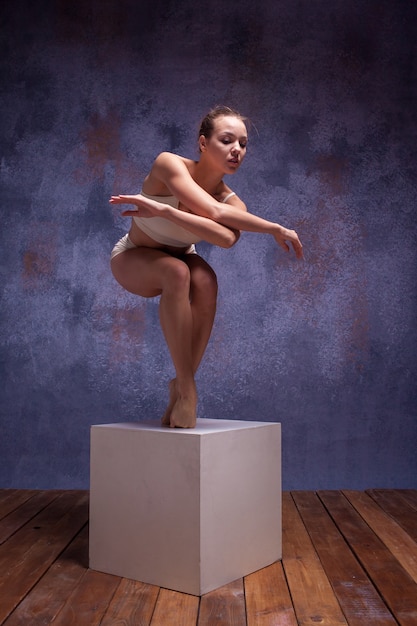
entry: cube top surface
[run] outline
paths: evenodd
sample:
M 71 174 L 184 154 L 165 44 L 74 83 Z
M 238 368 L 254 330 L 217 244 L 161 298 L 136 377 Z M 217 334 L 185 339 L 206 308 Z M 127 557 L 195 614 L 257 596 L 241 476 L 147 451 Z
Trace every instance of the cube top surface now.
M 126 430 L 135 430 L 158 431 L 172 434 L 173 435 L 183 434 L 190 435 L 198 435 L 228 431 L 235 431 L 276 425 L 280 427 L 280 423 L 274 422 L 269 422 L 253 421 L 198 418 L 196 427 L 191 429 L 173 428 L 162 426 L 159 420 L 155 420 L 132 422 L 124 422 L 118 423 L 93 425 L 92 428 L 104 428 Z

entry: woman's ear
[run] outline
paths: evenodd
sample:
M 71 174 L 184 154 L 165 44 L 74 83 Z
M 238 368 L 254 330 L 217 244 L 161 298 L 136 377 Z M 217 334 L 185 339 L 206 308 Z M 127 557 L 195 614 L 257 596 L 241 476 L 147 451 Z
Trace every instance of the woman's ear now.
M 206 138 L 204 135 L 200 135 L 199 140 L 199 144 L 200 152 L 201 152 L 205 151 L 206 147 Z

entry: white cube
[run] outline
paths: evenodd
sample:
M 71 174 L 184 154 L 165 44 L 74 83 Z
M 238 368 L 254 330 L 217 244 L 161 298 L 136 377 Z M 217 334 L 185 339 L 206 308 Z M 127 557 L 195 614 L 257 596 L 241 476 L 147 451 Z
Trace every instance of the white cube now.
M 91 427 L 90 542 L 90 567 L 96 570 L 195 595 L 201 595 L 273 563 L 282 557 L 281 524 L 281 425 L 277 423 L 208 419 L 198 419 L 196 429 L 169 429 L 153 422 L 98 425 Z

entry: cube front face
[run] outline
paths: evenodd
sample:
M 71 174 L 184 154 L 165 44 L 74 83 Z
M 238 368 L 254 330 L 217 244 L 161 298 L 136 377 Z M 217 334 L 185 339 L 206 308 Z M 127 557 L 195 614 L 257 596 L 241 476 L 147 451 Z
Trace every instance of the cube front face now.
M 157 432 L 139 429 L 133 423 L 131 428 L 107 427 L 92 427 L 91 436 L 90 534 L 90 567 L 104 572 L 169 588 L 174 584 L 182 590 L 193 588 L 193 593 L 198 596 L 199 582 L 199 552 L 200 548 L 199 525 L 199 510 L 198 441 L 182 437 L 180 432 L 174 442 L 165 429 Z
M 255 422 L 233 422 L 221 420 L 198 420 L 197 428 L 189 431 L 172 430 L 138 424 L 121 424 L 93 426 L 91 430 L 90 543 L 90 568 L 195 595 L 200 595 L 272 563 L 281 557 L 281 425 Z

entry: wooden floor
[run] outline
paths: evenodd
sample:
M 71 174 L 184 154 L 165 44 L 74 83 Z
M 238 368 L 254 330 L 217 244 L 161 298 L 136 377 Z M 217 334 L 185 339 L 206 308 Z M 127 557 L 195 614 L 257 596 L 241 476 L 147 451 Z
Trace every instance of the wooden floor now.
M 0 490 L 0 623 L 9 626 L 51 624 L 64 626 L 123 625 L 179 626 L 200 625 L 226 626 L 307 625 L 417 625 L 417 490 L 391 490 L 375 489 L 364 492 L 354 491 L 287 492 L 283 494 L 283 560 L 200 598 L 97 572 L 88 569 L 88 491 L 52 491 Z

